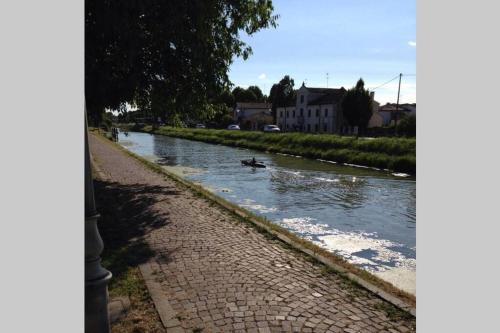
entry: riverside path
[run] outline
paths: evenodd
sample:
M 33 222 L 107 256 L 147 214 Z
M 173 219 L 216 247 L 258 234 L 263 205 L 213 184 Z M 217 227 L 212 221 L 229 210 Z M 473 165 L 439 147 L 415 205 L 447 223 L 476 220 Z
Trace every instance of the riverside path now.
M 156 307 L 168 332 L 415 332 L 415 317 L 399 315 L 390 304 L 367 291 L 347 282 L 342 277 L 330 272 L 278 241 L 274 240 L 234 217 L 222 208 L 199 196 L 170 179 L 152 170 L 105 139 L 92 134 L 89 138 L 92 158 L 101 175 L 103 186 L 112 189 L 115 196 L 114 200 L 120 201 L 125 208 L 117 213 L 117 218 L 132 218 L 136 223 L 133 227 L 141 230 L 129 241 L 142 241 L 148 248 L 150 255 L 141 265 L 141 269 Z

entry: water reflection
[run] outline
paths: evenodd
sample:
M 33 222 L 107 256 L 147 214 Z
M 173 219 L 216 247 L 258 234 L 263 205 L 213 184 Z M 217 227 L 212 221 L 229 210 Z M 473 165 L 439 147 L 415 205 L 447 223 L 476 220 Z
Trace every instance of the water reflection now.
M 270 180 L 272 185 L 272 190 L 283 195 L 295 193 L 301 193 L 303 194 L 315 192 L 317 200 L 316 204 L 324 204 L 335 203 L 346 209 L 354 209 L 362 206 L 364 202 L 368 197 L 364 192 L 364 188 L 367 183 L 363 178 L 342 175 L 332 178 L 327 178 L 321 177 L 321 174 L 316 173 L 296 172 L 284 170 L 271 170 Z

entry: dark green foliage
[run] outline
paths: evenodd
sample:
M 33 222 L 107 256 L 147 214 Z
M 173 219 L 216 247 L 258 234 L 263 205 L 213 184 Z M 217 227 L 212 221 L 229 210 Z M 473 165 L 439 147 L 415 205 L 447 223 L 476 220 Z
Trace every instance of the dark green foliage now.
M 254 92 L 240 87 L 236 87 L 232 92 L 234 99 L 236 103 L 247 102 L 255 102 L 257 101 L 257 97 Z
M 184 117 L 211 111 L 207 105 L 231 85 L 227 73 L 234 56 L 246 59 L 251 53 L 251 48 L 240 39 L 241 31 L 251 35 L 263 28 L 276 25 L 277 16 L 273 16 L 272 1 L 252 0 L 180 0 L 172 1 L 156 0 L 134 1 L 102 0 L 86 0 L 85 5 L 85 91 L 87 108 L 90 116 L 101 113 L 105 108 L 116 109 L 128 102 L 134 105 L 138 104 L 150 111 L 153 118 L 160 116 L 168 118 L 174 113 Z
M 259 150 L 303 156 L 311 158 L 330 160 L 340 163 L 348 163 L 369 166 L 414 174 L 416 169 L 415 147 L 416 143 L 415 139 L 409 138 L 378 138 L 371 140 L 367 140 L 328 134 L 281 133 L 281 134 L 250 131 L 240 131 L 220 130 L 161 127 L 156 133 L 200 141 L 238 147 L 244 147 Z
M 256 97 L 256 102 L 265 102 L 265 99 L 263 94 L 261 90 L 258 86 L 250 86 L 246 89 L 249 91 L 253 93 Z
M 98 127 L 107 130 L 105 131 L 110 131 L 114 120 L 112 113 L 108 112 L 104 113 L 103 113 L 94 119 L 91 119 L 89 122 Z
M 251 86 L 246 89 L 241 87 L 236 87 L 232 92 L 233 98 L 235 102 L 240 102 L 238 103 L 247 102 L 265 102 L 265 98 L 262 92 L 258 86 Z
M 402 135 L 410 137 L 415 137 L 416 135 L 416 116 L 414 115 L 410 115 L 406 117 L 405 117 L 398 123 L 397 127 L 397 131 L 398 135 Z
M 290 105 L 295 104 L 295 100 L 296 96 L 293 88 L 294 86 L 294 81 L 289 75 L 285 75 L 280 81 L 279 83 L 273 85 L 270 91 L 269 100 L 272 105 L 273 119 L 276 120 L 276 108 Z
M 355 87 L 348 90 L 345 95 L 342 102 L 343 114 L 344 117 L 347 121 L 350 126 L 357 126 L 362 130 L 366 128 L 370 119 L 372 115 L 372 101 L 370 96 L 370 92 L 364 88 L 364 81 L 360 78 L 357 83 Z
M 229 89 L 225 89 L 215 100 L 216 103 L 222 104 L 229 108 L 233 108 L 235 105 L 235 101 L 236 103 L 234 96 L 230 90 Z
M 206 123 L 210 128 L 227 128 L 227 126 L 233 123 L 232 110 L 231 108 L 227 108 L 224 104 L 220 109 L 218 109 L 213 118 L 207 120 Z

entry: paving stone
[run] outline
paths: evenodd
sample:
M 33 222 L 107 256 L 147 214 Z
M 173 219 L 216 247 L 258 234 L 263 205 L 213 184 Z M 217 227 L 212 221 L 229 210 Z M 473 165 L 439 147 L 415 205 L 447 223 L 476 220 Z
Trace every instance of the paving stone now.
M 283 323 L 294 331 L 326 330 L 334 332 L 345 329 L 366 331 L 388 329 L 403 333 L 415 331 L 415 319 L 392 320 L 374 306 L 382 302 L 377 296 L 363 290 L 355 298 L 349 297 L 342 278 L 333 274 L 325 276 L 321 273 L 321 267 L 313 265 L 302 256 L 270 240 L 254 229 L 241 222 L 222 209 L 195 195 L 168 178 L 150 170 L 141 163 L 92 133 L 89 137 L 91 152 L 106 179 L 96 183 L 96 200 L 102 194 L 113 195 L 118 198 L 116 205 L 122 209 L 117 209 L 116 219 L 126 225 L 137 225 L 144 234 L 144 241 L 154 255 L 148 263 L 159 281 L 152 290 L 148 284 L 148 288 L 159 313 L 166 320 L 178 320 L 169 322 L 170 328 L 183 327 L 190 331 L 201 325 L 208 331 L 224 330 L 230 332 L 240 329 L 269 332 L 273 329 L 285 330 Z M 137 203 L 143 203 L 141 213 L 133 216 L 126 214 L 127 208 Z M 175 318 L 176 313 L 184 314 L 180 319 Z

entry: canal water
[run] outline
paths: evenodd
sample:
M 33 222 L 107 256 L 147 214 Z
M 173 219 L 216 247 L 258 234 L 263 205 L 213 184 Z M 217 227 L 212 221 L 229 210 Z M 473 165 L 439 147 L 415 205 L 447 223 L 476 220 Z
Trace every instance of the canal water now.
M 159 161 L 167 169 L 186 179 L 199 184 L 229 201 L 265 217 L 273 222 L 318 245 L 345 258 L 351 263 L 369 271 L 399 288 L 414 294 L 416 290 L 416 179 L 394 175 L 389 172 L 349 166 L 342 166 L 328 162 L 269 153 L 143 133 L 128 132 L 128 137 L 119 132 L 119 143 L 131 151 L 151 161 Z M 242 166 L 240 160 L 253 158 L 266 164 L 267 168 L 252 168 Z

